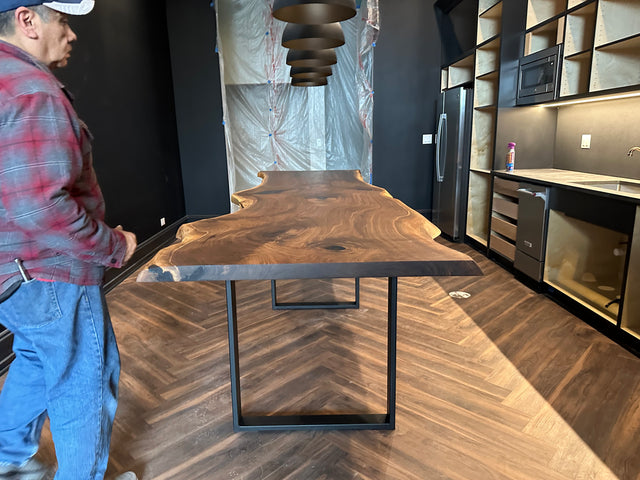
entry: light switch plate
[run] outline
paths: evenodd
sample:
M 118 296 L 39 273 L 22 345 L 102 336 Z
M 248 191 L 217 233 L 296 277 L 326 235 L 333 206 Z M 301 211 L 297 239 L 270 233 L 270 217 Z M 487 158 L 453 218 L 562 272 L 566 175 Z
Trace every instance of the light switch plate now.
M 581 148 L 584 149 L 590 149 L 591 137 L 591 135 L 589 134 L 583 134 L 582 137 L 581 144 Z
M 432 144 L 433 142 L 433 135 L 431 134 L 423 134 L 422 139 L 422 144 Z

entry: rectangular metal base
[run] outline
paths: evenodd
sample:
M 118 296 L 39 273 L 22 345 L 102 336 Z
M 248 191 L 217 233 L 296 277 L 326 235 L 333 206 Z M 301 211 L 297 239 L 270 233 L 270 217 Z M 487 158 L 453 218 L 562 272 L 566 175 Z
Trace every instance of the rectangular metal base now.
M 359 295 L 360 291 L 359 286 L 359 278 L 355 278 L 355 300 L 352 302 L 277 302 L 277 293 L 276 280 L 271 280 L 272 306 L 272 310 L 293 310 L 316 309 L 359 309 Z
M 298 415 L 276 416 L 240 416 L 238 427 L 234 426 L 234 431 L 281 431 L 304 430 L 391 430 L 395 428 L 388 414 L 345 414 L 341 415 L 327 414 L 317 415 Z
M 388 317 L 387 340 L 387 412 L 383 414 L 352 414 L 286 415 L 242 416 L 238 335 L 235 281 L 226 281 L 226 291 L 228 326 L 233 424 L 234 431 L 313 430 L 360 430 L 364 429 L 391 430 L 395 428 L 396 372 L 397 310 L 397 277 L 388 277 Z

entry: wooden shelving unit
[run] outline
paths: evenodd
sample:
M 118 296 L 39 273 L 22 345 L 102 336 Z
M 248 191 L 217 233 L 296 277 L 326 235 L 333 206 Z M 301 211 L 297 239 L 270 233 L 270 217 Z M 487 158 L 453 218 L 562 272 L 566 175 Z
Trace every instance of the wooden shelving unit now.
M 587 93 L 589 89 L 589 83 L 592 60 L 592 49 L 594 36 L 597 2 L 592 2 L 583 7 L 568 14 L 566 18 L 566 23 L 561 80 L 560 96 L 567 96 Z
M 472 171 L 469 176 L 469 188 L 466 233 L 468 236 L 486 247 L 488 240 L 489 199 L 491 194 L 491 174 L 487 172 Z
M 503 1 L 479 0 L 478 17 L 477 44 L 475 58 L 474 81 L 474 104 L 472 126 L 467 222 L 467 235 L 483 245 L 487 246 L 489 238 L 489 211 L 491 200 L 491 173 L 493 162 L 499 79 L 502 13 Z
M 640 0 L 599 0 L 596 17 L 594 45 L 589 91 L 598 91 L 640 84 Z

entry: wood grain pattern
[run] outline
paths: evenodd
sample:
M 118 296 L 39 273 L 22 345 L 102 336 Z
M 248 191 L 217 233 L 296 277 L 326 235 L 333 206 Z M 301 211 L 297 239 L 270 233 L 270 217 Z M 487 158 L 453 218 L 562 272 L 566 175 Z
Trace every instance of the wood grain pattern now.
M 441 232 L 422 216 L 380 188 L 364 183 L 358 171 L 318 171 L 314 172 L 259 172 L 263 182 L 260 186 L 233 195 L 233 201 L 243 207 L 240 212 L 183 225 L 177 233 L 177 242 L 159 252 L 153 259 L 149 268 L 139 274 L 138 281 L 181 281 L 263 279 L 448 275 L 478 275 L 482 272 L 468 256 L 433 241 Z

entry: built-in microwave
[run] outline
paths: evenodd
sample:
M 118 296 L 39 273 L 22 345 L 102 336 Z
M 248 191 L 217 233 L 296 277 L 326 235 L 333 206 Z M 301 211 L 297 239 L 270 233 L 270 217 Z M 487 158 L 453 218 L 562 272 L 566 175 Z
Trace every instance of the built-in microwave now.
M 522 57 L 519 62 L 518 83 L 516 105 L 527 105 L 545 102 L 558 99 L 562 44 L 556 46 Z

